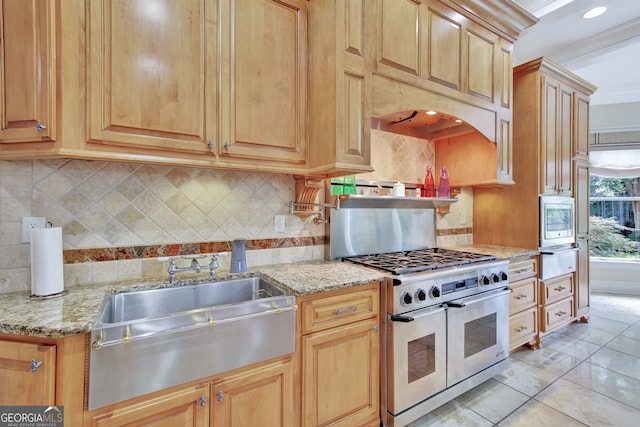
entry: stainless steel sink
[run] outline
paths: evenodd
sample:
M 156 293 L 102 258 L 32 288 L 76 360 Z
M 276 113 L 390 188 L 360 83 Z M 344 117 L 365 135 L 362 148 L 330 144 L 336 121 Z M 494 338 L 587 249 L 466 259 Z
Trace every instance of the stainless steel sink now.
M 259 277 L 249 277 L 215 281 L 192 285 L 119 293 L 105 296 L 91 334 L 89 401 L 89 410 L 141 395 L 290 353 L 295 351 L 295 315 L 297 308 L 294 297 L 285 290 Z
M 181 313 L 186 311 L 246 302 L 287 295 L 285 291 L 259 277 L 249 277 L 218 281 L 195 285 L 120 293 L 107 296 L 104 300 L 98 316 L 99 323 L 108 324 L 155 318 Z

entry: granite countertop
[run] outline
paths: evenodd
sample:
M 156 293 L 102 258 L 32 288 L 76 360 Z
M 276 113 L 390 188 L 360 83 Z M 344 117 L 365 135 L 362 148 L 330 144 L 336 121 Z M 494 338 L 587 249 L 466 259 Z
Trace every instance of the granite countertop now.
M 500 259 L 513 259 L 530 257 L 539 254 L 539 250 L 535 249 L 529 249 L 481 244 L 475 244 L 471 245 L 461 245 L 450 248 L 457 250 L 483 254 L 493 255 Z
M 16 292 L 2 295 L 0 299 L 0 333 L 37 337 L 56 338 L 90 332 L 100 306 L 105 295 L 120 292 L 178 286 L 185 286 L 210 281 L 206 275 L 201 274 L 169 283 L 168 279 L 162 279 L 76 286 L 68 288 L 63 295 L 55 298 L 31 300 L 26 292 Z M 263 266 L 250 269 L 248 273 L 234 274 L 219 272 L 216 279 L 221 280 L 234 277 L 261 276 L 285 288 L 294 295 L 299 296 L 360 285 L 384 279 L 382 273 L 338 261 L 314 261 L 300 263 Z

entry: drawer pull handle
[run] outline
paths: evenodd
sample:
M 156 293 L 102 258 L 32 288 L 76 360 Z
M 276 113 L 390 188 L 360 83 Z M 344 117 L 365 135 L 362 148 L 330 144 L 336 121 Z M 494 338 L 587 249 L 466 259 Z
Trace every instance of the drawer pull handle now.
M 560 312 L 555 313 L 556 316 L 561 317 L 567 314 L 567 313 L 563 311 L 558 311 Z
M 559 286 L 559 287 L 553 289 L 559 292 L 563 291 L 563 290 L 567 289 L 567 288 L 563 286 Z
M 353 312 L 357 311 L 357 307 L 355 306 L 350 307 L 345 309 L 340 309 L 335 311 L 335 315 L 337 316 L 341 315 L 345 313 Z
M 528 330 L 528 327 L 524 325 L 523 325 L 516 329 L 517 334 L 518 333 L 520 333 L 524 331 Z
M 525 298 L 526 298 L 529 296 L 525 294 L 521 294 L 518 296 L 513 297 L 518 300 Z

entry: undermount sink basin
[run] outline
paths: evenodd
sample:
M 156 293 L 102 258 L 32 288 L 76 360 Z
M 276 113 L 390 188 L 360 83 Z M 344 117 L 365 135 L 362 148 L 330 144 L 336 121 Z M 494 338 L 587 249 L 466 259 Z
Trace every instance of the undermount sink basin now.
M 125 292 L 106 296 L 99 311 L 98 323 L 108 324 L 133 321 L 143 319 L 151 319 L 199 309 L 253 301 L 261 299 L 287 295 L 285 291 L 259 277 L 250 277 L 216 281 L 194 285 L 148 290 Z
M 89 410 L 163 389 L 295 352 L 295 338 L 296 310 L 295 297 L 279 287 L 260 277 L 248 277 L 214 281 L 198 284 L 157 289 L 126 292 L 108 295 L 104 298 L 91 334 L 89 389 Z

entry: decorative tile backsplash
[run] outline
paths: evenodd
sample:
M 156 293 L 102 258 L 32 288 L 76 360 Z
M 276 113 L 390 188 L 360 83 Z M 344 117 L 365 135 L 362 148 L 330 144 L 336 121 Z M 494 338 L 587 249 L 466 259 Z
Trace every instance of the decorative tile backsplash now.
M 157 255 L 216 252 L 228 247 L 231 240 L 241 237 L 248 240 L 247 262 L 249 266 L 284 263 L 324 258 L 324 226 L 288 214 L 289 203 L 295 196 L 295 179 L 287 175 L 93 161 L 56 159 L 25 161 L 0 161 L 0 293 L 30 289 L 30 260 L 29 245 L 20 242 L 22 216 L 42 216 L 63 230 L 65 286 L 165 275 L 167 265 L 156 261 Z M 434 164 L 435 152 L 433 143 L 427 140 L 371 130 L 372 162 L 375 172 L 358 175 L 358 179 L 419 183 L 423 181 L 426 165 Z M 437 238 L 439 246 L 472 243 L 472 189 L 464 189 L 448 215 L 437 217 Z M 274 233 L 275 214 L 287 216 L 284 233 Z M 221 269 L 228 268 L 229 257 L 221 259 Z

